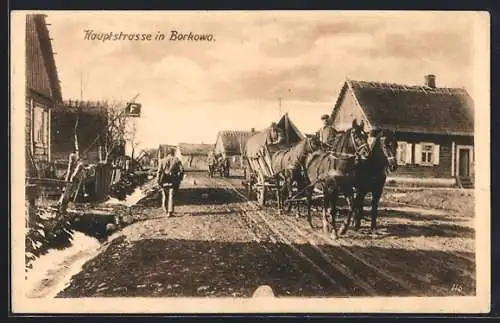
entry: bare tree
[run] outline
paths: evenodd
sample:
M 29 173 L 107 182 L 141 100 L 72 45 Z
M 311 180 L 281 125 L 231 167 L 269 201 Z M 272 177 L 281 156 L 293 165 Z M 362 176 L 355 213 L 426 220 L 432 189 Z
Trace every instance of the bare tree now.
M 113 100 L 108 106 L 107 112 L 108 120 L 108 127 L 106 135 L 105 144 L 105 152 L 106 156 L 105 160 L 107 161 L 109 157 L 112 153 L 118 143 L 120 143 L 125 140 L 126 134 L 126 128 L 127 118 L 123 112 L 124 107 L 123 103 L 119 101 Z
M 138 140 L 137 133 L 137 122 L 136 118 L 130 118 L 127 123 L 125 136 L 125 140 L 130 144 L 131 150 L 131 158 L 134 159 L 136 147 L 137 149 L 141 141 Z

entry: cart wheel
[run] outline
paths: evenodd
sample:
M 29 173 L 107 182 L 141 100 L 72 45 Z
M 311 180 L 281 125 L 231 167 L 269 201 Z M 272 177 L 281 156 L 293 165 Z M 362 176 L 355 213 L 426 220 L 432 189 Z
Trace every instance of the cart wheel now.
M 251 184 L 250 183 L 246 186 L 247 190 L 247 197 L 249 201 L 250 199 L 250 202 L 253 198 L 253 189 Z
M 264 206 L 266 201 L 266 187 L 264 186 L 259 190 L 258 195 L 258 201 L 261 206 Z

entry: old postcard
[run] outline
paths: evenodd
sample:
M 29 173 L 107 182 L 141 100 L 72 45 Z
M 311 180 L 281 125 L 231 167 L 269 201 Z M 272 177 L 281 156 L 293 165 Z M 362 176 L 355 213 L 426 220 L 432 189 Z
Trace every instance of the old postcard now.
M 11 156 L 12 312 L 17 313 L 362 313 L 488 313 L 490 306 L 490 101 L 490 21 L 488 12 L 259 11 L 191 12 L 18 11 L 11 14 Z

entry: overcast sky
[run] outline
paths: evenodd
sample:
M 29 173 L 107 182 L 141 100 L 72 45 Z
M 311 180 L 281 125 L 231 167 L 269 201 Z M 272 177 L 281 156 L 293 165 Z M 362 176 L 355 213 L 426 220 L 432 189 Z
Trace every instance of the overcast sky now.
M 154 147 L 161 143 L 195 142 L 214 143 L 218 130 L 261 128 L 268 126 L 270 122 L 279 118 L 279 97 L 283 98 L 282 108 L 302 132 L 314 132 L 321 126 L 320 114 L 330 113 L 346 76 L 352 79 L 412 84 L 422 84 L 426 73 L 436 74 L 438 86 L 464 87 L 473 94 L 472 72 L 474 67 L 473 16 L 469 13 L 450 12 L 430 13 L 346 13 L 323 12 L 183 13 L 65 13 L 49 13 L 47 17 L 64 98 L 80 98 L 80 78 L 83 74 L 83 98 L 87 100 L 114 99 L 128 100 L 139 93 L 138 102 L 143 103 L 143 115 L 138 122 L 138 132 L 142 147 Z M 101 41 L 84 40 L 85 30 L 101 32 L 148 33 L 165 33 L 168 37 L 162 41 Z M 168 41 L 171 30 L 215 35 L 215 42 Z

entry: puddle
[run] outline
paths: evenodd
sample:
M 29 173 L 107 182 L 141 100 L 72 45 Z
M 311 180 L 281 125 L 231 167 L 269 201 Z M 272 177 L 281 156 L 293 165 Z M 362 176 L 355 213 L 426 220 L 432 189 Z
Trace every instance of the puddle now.
M 69 285 L 72 276 L 81 271 L 83 265 L 97 254 L 100 244 L 97 239 L 88 236 L 79 232 L 74 232 L 72 244 L 70 247 L 61 250 L 53 249 L 46 254 L 39 257 L 33 263 L 33 267 L 26 273 L 25 288 L 26 296 L 30 298 L 52 298 Z
M 25 290 L 27 297 L 34 298 L 53 298 L 61 291 L 65 289 L 69 284 L 73 275 L 81 271 L 83 265 L 89 260 L 96 256 L 101 245 L 98 239 L 85 234 L 79 231 L 76 227 L 73 233 L 73 238 L 71 246 L 60 250 L 56 249 L 51 249 L 45 254 L 34 260 L 32 264 L 33 267 L 26 273 Z M 122 205 L 127 207 L 131 207 L 135 205 L 147 195 L 144 191 L 142 186 L 139 186 L 122 200 L 111 198 L 101 205 Z M 107 214 L 110 210 L 101 206 L 102 211 Z M 97 215 L 100 210 L 94 210 Z
M 111 198 L 105 202 L 104 203 L 104 204 L 109 205 L 116 204 L 123 205 L 129 207 L 136 205 L 139 201 L 146 197 L 146 195 L 142 187 L 137 187 L 131 194 L 126 196 L 124 200 L 120 200 L 116 198 Z

